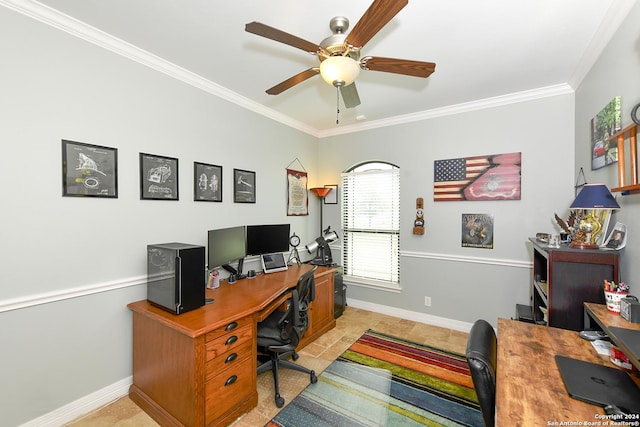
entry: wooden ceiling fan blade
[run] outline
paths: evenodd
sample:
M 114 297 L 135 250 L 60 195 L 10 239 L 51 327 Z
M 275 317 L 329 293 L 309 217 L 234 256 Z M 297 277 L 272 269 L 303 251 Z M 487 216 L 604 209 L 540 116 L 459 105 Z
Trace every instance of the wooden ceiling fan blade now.
M 361 104 L 361 103 L 355 82 L 347 86 L 342 86 L 340 89 L 341 94 L 346 108 L 352 108 L 356 107 Z
M 345 42 L 350 45 L 356 47 L 361 48 L 403 8 L 408 4 L 408 0 L 374 0 L 374 1 L 347 36 Z
M 274 86 L 266 91 L 267 94 L 272 95 L 277 95 L 290 88 L 318 74 L 319 74 L 319 68 L 314 67 L 297 74 L 290 78 Z
M 361 60 L 362 67 L 367 70 L 387 72 L 425 78 L 430 76 L 435 71 L 436 63 L 417 61 L 390 58 L 378 57 L 366 57 Z
M 320 50 L 318 45 L 270 26 L 255 21 L 245 25 L 245 31 L 289 45 L 310 53 L 315 54 Z

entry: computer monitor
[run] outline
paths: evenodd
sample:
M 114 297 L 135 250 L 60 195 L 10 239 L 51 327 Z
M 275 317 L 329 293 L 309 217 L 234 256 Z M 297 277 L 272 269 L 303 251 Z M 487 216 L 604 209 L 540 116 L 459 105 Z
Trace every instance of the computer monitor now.
M 228 228 L 208 230 L 208 268 L 211 269 L 221 267 L 232 274 L 236 274 L 241 275 L 243 262 L 246 255 L 246 226 L 237 226 Z M 238 269 L 233 268 L 229 263 L 238 260 Z
M 269 225 L 249 225 L 246 230 L 247 244 L 247 255 L 258 255 L 281 252 L 287 252 L 289 249 L 290 224 L 273 224 Z

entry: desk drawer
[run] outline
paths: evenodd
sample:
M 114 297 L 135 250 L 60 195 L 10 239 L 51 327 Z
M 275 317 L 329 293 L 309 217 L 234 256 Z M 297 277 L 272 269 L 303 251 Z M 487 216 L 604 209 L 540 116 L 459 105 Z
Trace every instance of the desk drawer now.
M 247 325 L 251 325 L 254 323 L 252 317 L 245 317 L 243 318 L 229 323 L 210 332 L 205 335 L 205 342 L 208 342 L 217 338 L 221 336 L 237 330 Z
M 232 351 L 238 352 L 240 356 L 243 356 L 238 349 L 242 346 L 247 344 L 251 345 L 253 342 L 253 325 L 247 325 L 245 326 L 234 330 L 218 337 L 206 343 L 206 351 L 205 360 L 208 362 L 216 358 L 224 356 L 225 358 Z
M 255 385 L 254 380 L 255 376 L 253 360 L 250 356 L 242 359 L 236 364 L 221 372 L 205 383 L 205 424 L 208 425 L 232 408 L 250 394 L 255 391 Z
M 257 357 L 257 352 L 254 348 L 252 340 L 247 340 L 242 343 L 231 348 L 227 351 L 218 355 L 213 359 L 205 363 L 205 381 L 210 381 L 213 377 L 218 375 L 221 371 L 230 367 L 238 365 L 242 360 L 248 357 Z

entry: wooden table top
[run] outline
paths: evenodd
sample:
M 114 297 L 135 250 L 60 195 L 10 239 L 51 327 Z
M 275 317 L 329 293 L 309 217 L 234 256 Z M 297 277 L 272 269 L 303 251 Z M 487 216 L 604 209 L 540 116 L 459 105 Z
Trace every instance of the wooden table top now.
M 555 355 L 561 355 L 608 366 L 614 366 L 607 357 L 599 356 L 589 342 L 579 337 L 578 332 L 500 318 L 498 322 L 498 340 L 496 402 L 496 418 L 498 425 L 523 426 L 537 426 L 558 425 L 562 422 L 596 422 L 601 420 L 598 415 L 604 414 L 603 408 L 571 398 L 567 392 L 555 360 Z
M 178 315 L 173 314 L 154 306 L 146 300 L 138 301 L 127 305 L 131 310 L 140 314 L 154 318 L 172 328 L 192 337 L 196 337 L 240 318 L 254 314 L 258 316 L 261 311 L 267 309 L 273 309 L 273 304 L 290 288 L 296 285 L 299 276 L 311 269 L 312 265 L 304 264 L 291 266 L 285 271 L 267 274 L 261 274 L 251 279 L 247 278 L 240 280 L 233 284 L 229 284 L 225 281 L 221 281 L 219 288 L 206 290 L 206 298 L 213 298 L 214 302 L 188 312 Z M 333 269 L 329 267 L 317 267 L 316 277 L 325 274 L 333 274 Z

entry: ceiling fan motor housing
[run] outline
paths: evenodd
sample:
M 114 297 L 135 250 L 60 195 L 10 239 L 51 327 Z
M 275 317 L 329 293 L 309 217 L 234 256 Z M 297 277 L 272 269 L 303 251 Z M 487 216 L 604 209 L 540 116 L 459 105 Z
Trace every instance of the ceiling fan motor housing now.
M 345 43 L 346 36 L 345 32 L 349 27 L 349 19 L 343 16 L 336 16 L 330 20 L 329 26 L 333 34 L 323 40 L 319 45 L 323 50 L 331 56 L 347 56 L 357 61 L 359 60 L 359 51 L 355 50 L 350 46 Z M 323 61 L 326 57 L 323 55 L 319 55 L 320 61 Z

